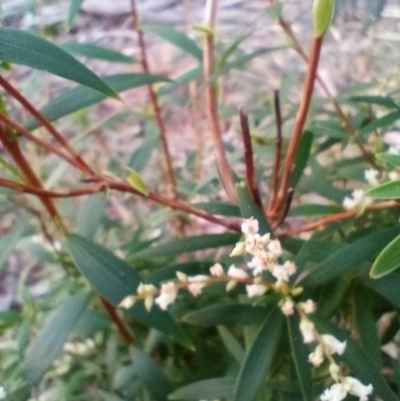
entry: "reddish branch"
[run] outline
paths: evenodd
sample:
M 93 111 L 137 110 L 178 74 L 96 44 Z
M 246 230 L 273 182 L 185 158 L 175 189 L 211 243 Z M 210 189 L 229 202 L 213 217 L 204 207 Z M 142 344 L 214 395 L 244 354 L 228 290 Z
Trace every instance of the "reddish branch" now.
M 241 128 L 244 146 L 245 163 L 246 167 L 246 173 L 248 185 L 251 192 L 254 200 L 261 210 L 263 209 L 262 200 L 259 191 L 256 178 L 253 156 L 253 152 L 251 140 L 251 136 L 249 126 L 248 117 L 247 113 L 240 109 L 240 118 Z
M 171 186 L 173 195 L 176 199 L 179 198 L 176 179 L 174 173 L 170 149 L 168 144 L 166 127 L 161 116 L 161 108 L 159 104 L 159 100 L 157 94 L 154 89 L 153 85 L 149 84 L 148 87 L 149 96 L 153 107 L 155 118 L 160 134 L 164 154 L 166 167 L 166 176 Z M 131 10 L 133 21 L 133 26 L 138 36 L 138 40 L 141 58 L 141 62 L 143 70 L 146 74 L 150 73 L 147 57 L 146 46 L 142 29 L 141 29 L 135 0 L 131 0 Z
M 63 137 L 61 133 L 57 131 L 55 127 L 47 120 L 45 116 L 38 111 L 24 96 L 5 79 L 0 75 L 0 85 L 14 98 L 21 103 L 22 106 L 46 128 L 49 132 L 71 155 L 75 160 L 77 165 L 85 172 L 90 174 L 94 174 L 94 172 L 91 168 L 82 158 L 72 147 L 68 141 L 68 140 Z

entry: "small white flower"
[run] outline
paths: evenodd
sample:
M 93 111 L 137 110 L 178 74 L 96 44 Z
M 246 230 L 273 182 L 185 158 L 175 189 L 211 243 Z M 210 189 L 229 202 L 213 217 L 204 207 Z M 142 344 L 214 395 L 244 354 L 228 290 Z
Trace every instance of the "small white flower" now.
M 396 171 L 392 171 L 388 173 L 388 177 L 390 181 L 396 181 L 400 180 L 400 174 Z
M 288 261 L 281 265 L 275 265 L 272 270 L 272 274 L 277 280 L 279 285 L 283 282 L 288 282 L 290 278 L 290 276 L 294 274 L 295 273 L 297 269 L 294 263 L 289 261 Z
M 307 314 L 311 314 L 315 312 L 316 310 L 316 303 L 312 300 L 310 299 L 305 302 L 301 302 L 297 304 L 303 311 L 303 312 Z
M 392 146 L 390 146 L 388 150 L 388 154 L 399 155 L 400 153 L 399 149 L 396 148 Z
M 250 219 L 244 219 L 241 225 L 241 229 L 242 233 L 246 236 L 248 235 L 252 235 L 258 233 L 259 229 L 259 224 L 257 220 L 252 217 L 248 218 Z
M 344 352 L 347 344 L 346 341 L 342 342 L 340 342 L 337 338 L 332 335 L 328 334 L 321 335 L 325 345 L 333 355 L 335 353 L 342 355 Z
M 366 196 L 365 197 L 365 193 L 363 189 L 357 189 L 353 191 L 352 195 L 353 199 L 348 197 L 345 197 L 343 203 L 343 207 L 348 210 L 354 209 L 358 209 L 361 211 L 371 204 L 372 203 L 372 199 Z
M 366 401 L 368 400 L 368 396 L 373 392 L 373 388 L 372 384 L 366 385 L 362 384 L 359 380 L 353 377 L 348 376 L 344 378 L 344 386 L 348 393 L 355 396 L 359 397 L 359 401 Z
M 287 298 L 284 302 L 281 307 L 282 313 L 287 316 L 292 315 L 294 312 L 294 303 L 292 299 L 291 298 Z
M 254 255 L 261 251 L 263 251 L 264 247 L 264 242 L 262 238 L 259 234 L 255 233 L 257 234 L 253 234 L 246 236 L 245 243 L 245 250 L 246 252 Z
M 195 297 L 199 296 L 202 292 L 203 289 L 206 285 L 208 280 L 208 276 L 202 275 L 198 275 L 193 277 L 189 277 L 189 281 L 188 288 L 189 292 Z
M 156 289 L 156 288 L 154 285 L 150 284 L 146 284 L 140 283 L 137 289 L 137 293 L 140 295 L 144 296 L 153 295 Z
M 239 268 L 237 268 L 233 265 L 231 265 L 228 270 L 227 275 L 235 279 L 244 279 L 248 278 L 248 274 L 243 270 Z
M 176 275 L 177 277 L 180 282 L 184 283 L 188 282 L 188 277 L 185 273 L 178 271 L 177 270 Z
M 308 359 L 311 364 L 317 367 L 321 365 L 324 359 L 324 352 L 322 347 L 320 343 L 316 348 L 314 352 L 309 354 L 309 355 Z
M 243 241 L 237 242 L 234 248 L 230 254 L 229 256 L 232 257 L 237 256 L 241 256 L 245 254 L 246 253 L 246 249 L 245 242 Z
M 332 378 L 337 382 L 339 381 L 339 377 L 340 367 L 335 363 L 331 363 L 329 367 L 329 371 Z
M 7 393 L 4 387 L 2 386 L 0 386 L 0 400 L 2 400 L 6 398 Z
M 347 392 L 345 388 L 342 383 L 334 383 L 330 388 L 325 390 L 323 394 L 320 396 L 320 400 L 323 401 L 340 401 L 347 397 Z
M 315 337 L 314 330 L 315 328 L 314 323 L 307 319 L 303 318 L 302 318 L 300 322 L 299 327 L 303 337 L 303 342 L 306 343 L 310 343 L 316 340 Z
M 219 263 L 217 263 L 210 267 L 210 272 L 212 276 L 219 277 L 223 276 L 225 273 L 221 264 Z
M 167 310 L 168 306 L 174 302 L 176 298 L 177 294 L 177 289 L 174 283 L 173 282 L 170 282 L 162 284 L 160 291 L 160 295 L 155 299 L 156 304 L 163 310 Z
M 379 182 L 377 178 L 379 174 L 379 171 L 375 169 L 369 169 L 364 171 L 364 176 L 366 180 L 370 185 L 375 186 L 379 184 Z
M 261 284 L 252 284 L 250 285 L 246 285 L 246 289 L 248 297 L 250 298 L 255 296 L 259 296 L 264 295 L 268 288 L 265 285 Z
M 272 254 L 271 252 L 267 252 L 263 250 L 254 255 L 252 259 L 247 265 L 249 269 L 253 269 L 253 275 L 255 276 L 261 273 L 266 270 L 272 269 L 273 267 L 276 263 L 276 259 Z
M 129 309 L 134 305 L 137 300 L 137 296 L 133 295 L 131 295 L 126 297 L 117 305 L 122 308 Z
M 146 309 L 149 313 L 154 303 L 154 296 L 149 294 L 145 297 L 144 302 L 145 309 Z
M 267 247 L 270 241 L 270 233 L 267 233 L 262 236 L 262 241 L 265 247 Z
M 282 254 L 283 253 L 282 250 L 281 245 L 279 240 L 271 240 L 268 245 L 267 248 L 276 258 L 279 258 Z

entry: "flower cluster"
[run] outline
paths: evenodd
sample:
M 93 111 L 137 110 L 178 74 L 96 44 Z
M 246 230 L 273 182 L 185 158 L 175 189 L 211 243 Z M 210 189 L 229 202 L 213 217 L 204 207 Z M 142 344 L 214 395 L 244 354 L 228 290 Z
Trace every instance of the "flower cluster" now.
M 7 393 L 4 387 L 2 386 L 0 386 L 0 400 L 6 399 Z
M 343 201 L 343 207 L 348 210 L 355 209 L 356 209 L 361 213 L 372 203 L 372 199 L 367 196 L 366 195 L 364 190 L 362 189 L 357 189 L 352 192 L 352 197 L 345 197 Z

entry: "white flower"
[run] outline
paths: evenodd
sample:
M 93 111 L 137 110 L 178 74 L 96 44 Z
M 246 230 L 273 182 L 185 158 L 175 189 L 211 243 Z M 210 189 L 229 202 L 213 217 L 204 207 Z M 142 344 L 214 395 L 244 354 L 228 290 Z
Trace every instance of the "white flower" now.
M 206 285 L 208 280 L 208 276 L 202 275 L 198 275 L 193 277 L 189 277 L 189 281 L 188 288 L 189 292 L 195 297 L 196 297 L 201 294 L 203 289 Z
M 282 250 L 281 245 L 279 240 L 271 240 L 268 245 L 267 248 L 276 258 L 279 258 L 282 254 Z
M 377 177 L 378 177 L 379 173 L 379 171 L 375 169 L 369 169 L 364 171 L 364 176 L 366 180 L 370 185 L 375 186 L 379 184 Z
M 320 396 L 320 400 L 323 401 L 340 401 L 347 397 L 347 392 L 342 383 L 334 383 L 330 388 L 325 390 L 323 394 Z
M 348 210 L 354 209 L 358 209 L 362 211 L 365 207 L 369 206 L 372 202 L 372 199 L 366 196 L 365 197 L 365 193 L 363 189 L 357 189 L 353 191 L 352 195 L 353 199 L 348 197 L 345 197 L 343 203 L 343 207 Z
M 306 343 L 310 343 L 316 340 L 315 338 L 314 331 L 315 328 L 314 323 L 307 319 L 303 318 L 302 318 L 300 322 L 299 327 L 303 337 L 303 342 Z
M 264 247 L 264 243 L 263 239 L 260 235 L 256 233 L 257 234 L 253 234 L 246 236 L 245 243 L 245 248 L 246 252 L 254 255 L 261 251 L 263 251 Z
M 275 265 L 272 270 L 272 274 L 277 280 L 279 285 L 283 282 L 288 282 L 291 275 L 295 273 L 297 269 L 294 263 L 289 261 L 288 261 L 281 265 Z
M 134 305 L 137 299 L 137 296 L 131 295 L 126 297 L 117 305 L 122 308 L 129 309 Z
M 174 302 L 176 298 L 177 294 L 177 289 L 174 283 L 173 282 L 170 282 L 162 284 L 160 291 L 161 291 L 159 296 L 155 299 L 156 304 L 163 310 L 167 310 L 168 306 Z
M 301 302 L 297 304 L 303 311 L 303 312 L 307 314 L 311 314 L 315 312 L 316 310 L 316 303 L 312 300 L 310 299 L 305 302 Z
M 353 377 L 348 376 L 343 379 L 345 389 L 346 389 L 349 394 L 359 397 L 359 401 L 366 401 L 368 400 L 368 396 L 373 392 L 373 388 L 372 384 L 367 385 L 363 385 L 359 380 Z
M 321 335 L 325 345 L 332 354 L 336 353 L 340 355 L 344 353 L 347 343 L 345 342 L 347 341 L 341 342 L 335 337 L 329 334 L 328 334 Z
M 244 255 L 246 251 L 245 242 L 243 241 L 237 242 L 234 248 L 230 254 L 229 256 L 231 257 Z
M 289 298 L 285 300 L 281 307 L 282 313 L 287 316 L 292 315 L 294 312 L 294 303 L 292 299 L 290 298 Z
M 251 285 L 246 285 L 246 289 L 248 297 L 250 298 L 255 296 L 259 296 L 264 295 L 268 288 L 265 285 L 261 284 L 253 284 Z
M 0 400 L 2 400 L 6 398 L 7 393 L 4 387 L 2 386 L 0 386 Z
M 272 254 L 271 252 L 261 251 L 254 255 L 252 259 L 247 265 L 249 269 L 254 269 L 253 271 L 253 275 L 257 275 L 261 273 L 266 270 L 272 269 L 273 267 L 276 263 L 276 259 Z
M 223 276 L 225 273 L 221 264 L 219 263 L 217 263 L 210 267 L 210 272 L 212 276 L 219 277 Z
M 310 363 L 317 367 L 321 365 L 324 359 L 324 353 L 323 348 L 321 344 L 319 344 L 316 348 L 314 352 L 309 354 L 309 355 L 308 359 Z
M 339 377 L 340 367 L 335 363 L 331 363 L 329 367 L 329 371 L 332 378 L 337 382 L 339 381 Z
M 248 278 L 248 275 L 244 270 L 237 268 L 233 265 L 231 265 L 228 270 L 227 275 L 235 279 L 244 279 Z
M 259 224 L 257 220 L 252 217 L 248 218 L 250 219 L 244 219 L 241 225 L 241 229 L 242 233 L 246 236 L 248 235 L 252 235 L 258 233 L 259 229 Z
M 392 171 L 388 173 L 388 177 L 390 181 L 396 181 L 400 180 L 400 174 L 396 171 Z

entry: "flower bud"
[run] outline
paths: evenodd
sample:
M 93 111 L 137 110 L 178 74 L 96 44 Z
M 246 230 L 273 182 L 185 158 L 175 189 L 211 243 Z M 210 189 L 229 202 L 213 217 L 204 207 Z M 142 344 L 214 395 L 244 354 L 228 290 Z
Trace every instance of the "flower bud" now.
M 318 38 L 323 37 L 329 29 L 332 19 L 334 11 L 335 5 L 335 0 L 314 0 L 313 9 L 313 32 L 315 37 Z

